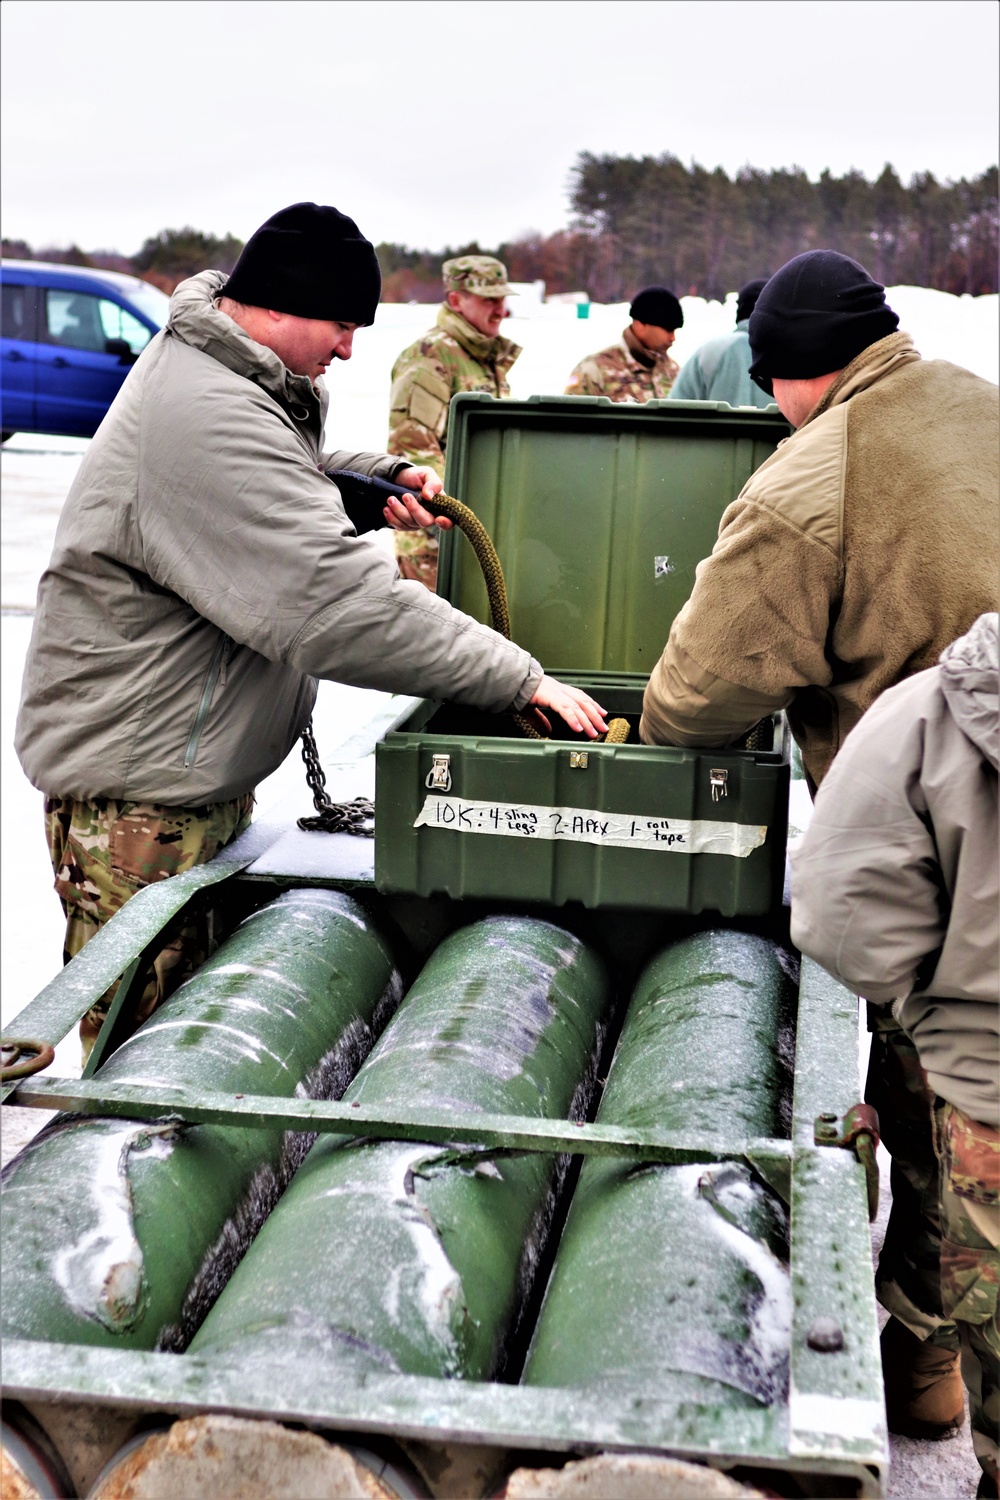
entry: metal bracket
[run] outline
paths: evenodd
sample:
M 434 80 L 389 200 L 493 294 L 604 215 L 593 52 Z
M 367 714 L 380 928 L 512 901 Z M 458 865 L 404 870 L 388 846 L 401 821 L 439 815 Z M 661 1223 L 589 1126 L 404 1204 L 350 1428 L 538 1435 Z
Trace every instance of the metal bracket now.
M 428 789 L 448 792 L 451 788 L 452 782 L 450 771 L 450 754 L 435 754 L 432 758 L 432 769 L 425 778 L 425 785 Z
M 716 802 L 728 795 L 727 790 L 728 770 L 724 768 L 711 768 L 709 774 L 712 800 Z
M 874 1108 L 863 1103 L 853 1105 L 841 1118 L 831 1112 L 819 1114 L 814 1124 L 814 1141 L 817 1146 L 834 1146 L 852 1150 L 865 1169 L 868 1201 L 869 1218 L 872 1222 L 877 1217 L 879 1196 L 879 1172 L 876 1157 L 880 1136 L 878 1115 Z
M 569 764 L 571 769 L 586 769 L 589 764 L 589 752 L 580 750 L 571 750 L 569 756 Z

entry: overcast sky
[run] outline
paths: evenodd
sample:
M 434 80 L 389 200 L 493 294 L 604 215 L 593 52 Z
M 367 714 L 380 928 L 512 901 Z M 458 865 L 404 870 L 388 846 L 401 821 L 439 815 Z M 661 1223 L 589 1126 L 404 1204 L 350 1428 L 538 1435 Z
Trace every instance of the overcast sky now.
M 330 202 L 353 216 L 368 237 L 435 249 L 476 239 L 489 246 L 532 228 L 549 233 L 567 224 L 569 173 L 579 152 L 675 155 L 714 168 L 801 166 L 814 179 L 825 166 L 838 175 L 854 166 L 873 178 L 889 160 L 904 179 L 928 169 L 940 178 L 976 175 L 997 160 L 999 15 L 995 0 L 478 0 L 167 0 L 70 0 L 4 0 L 1 11 L 3 233 L 32 243 L 135 252 L 148 234 L 184 224 L 244 238 L 273 211 L 300 198 Z

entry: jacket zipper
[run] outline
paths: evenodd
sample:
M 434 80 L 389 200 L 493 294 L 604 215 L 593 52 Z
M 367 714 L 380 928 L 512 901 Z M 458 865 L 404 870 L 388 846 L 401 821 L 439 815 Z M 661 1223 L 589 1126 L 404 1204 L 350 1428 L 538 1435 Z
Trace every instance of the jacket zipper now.
M 208 716 L 223 664 L 223 659 L 230 643 L 228 636 L 223 636 L 217 645 L 211 661 L 197 712 L 186 747 L 183 764 L 185 769 L 190 769 L 195 759 L 201 734 Z

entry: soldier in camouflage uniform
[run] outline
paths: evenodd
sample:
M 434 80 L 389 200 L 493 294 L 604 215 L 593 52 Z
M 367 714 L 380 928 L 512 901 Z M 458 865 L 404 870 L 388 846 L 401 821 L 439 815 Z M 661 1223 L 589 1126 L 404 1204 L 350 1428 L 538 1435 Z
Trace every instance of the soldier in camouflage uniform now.
M 498 333 L 507 314 L 506 298 L 510 293 L 505 265 L 491 256 L 469 255 L 445 261 L 442 270 L 446 299 L 438 313 L 435 327 L 401 353 L 393 368 L 388 453 L 431 467 L 444 478 L 449 404 L 454 393 L 479 390 L 500 398 L 511 394 L 506 376 L 522 349 Z M 395 534 L 396 557 L 402 577 L 418 580 L 433 590 L 436 584 L 438 541 L 436 531 L 421 530 Z
M 565 394 L 608 396 L 612 401 L 641 403 L 666 398 L 679 373 L 679 367 L 668 352 L 675 340 L 675 330 L 683 326 L 683 312 L 677 298 L 667 288 L 655 286 L 643 289 L 634 299 L 629 309 L 632 322 L 624 330 L 620 341 L 580 362 L 573 371 Z
M 255 797 L 250 795 L 200 808 L 171 808 L 140 802 L 48 796 L 45 800 L 46 835 L 55 875 L 55 887 L 67 919 L 63 958 L 67 964 L 117 911 L 144 886 L 208 861 L 250 825 Z M 139 1026 L 209 955 L 214 944 L 208 918 L 204 916 L 182 927 L 154 959 L 149 977 L 132 1019 Z M 83 1017 L 79 1027 L 85 1064 L 117 991 L 117 981 Z

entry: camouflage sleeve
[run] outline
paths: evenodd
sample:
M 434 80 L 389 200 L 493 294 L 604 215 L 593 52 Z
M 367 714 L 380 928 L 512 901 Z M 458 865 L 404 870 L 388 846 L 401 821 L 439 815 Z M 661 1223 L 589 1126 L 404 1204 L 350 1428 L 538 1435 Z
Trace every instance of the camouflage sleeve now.
M 438 359 L 423 353 L 418 353 L 410 357 L 403 356 L 394 368 L 390 404 L 390 424 L 387 448 L 389 453 L 404 458 L 414 465 L 430 465 L 443 480 L 448 414 L 452 390 L 446 369 Z
M 605 395 L 605 387 L 602 368 L 599 363 L 592 358 L 588 357 L 579 363 L 572 372 L 565 393 L 572 395 Z

